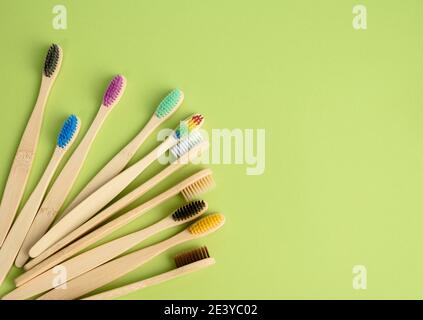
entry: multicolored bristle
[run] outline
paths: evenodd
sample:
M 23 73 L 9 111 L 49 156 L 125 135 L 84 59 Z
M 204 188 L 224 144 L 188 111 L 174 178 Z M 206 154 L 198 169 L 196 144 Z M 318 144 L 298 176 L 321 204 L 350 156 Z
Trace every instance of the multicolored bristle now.
M 219 213 L 215 213 L 213 214 L 207 215 L 207 216 L 195 222 L 186 229 L 192 234 L 195 235 L 204 235 L 217 230 L 219 228 L 225 223 L 225 216 Z
M 78 117 L 74 115 L 70 115 L 66 120 L 63 125 L 57 139 L 57 146 L 63 149 L 67 148 L 68 147 L 72 144 L 76 137 L 80 128 L 81 123 Z
M 182 91 L 178 89 L 174 89 L 161 101 L 155 112 L 155 114 L 158 118 L 162 119 L 168 116 L 175 111 L 182 104 L 184 97 L 184 95 Z
M 190 220 L 192 220 L 197 217 L 204 213 L 207 210 L 208 206 L 207 202 L 203 200 L 196 200 L 198 201 L 193 201 L 187 204 L 182 206 L 175 211 L 172 215 L 172 219 L 177 222 L 184 222 Z
M 175 256 L 174 259 L 176 267 L 179 268 L 186 265 L 202 260 L 210 258 L 210 255 L 207 247 L 203 246 L 189 251 L 184 252 Z
M 181 140 L 179 140 L 177 144 L 170 149 L 170 152 L 175 159 L 177 159 L 188 152 L 193 148 L 198 145 L 202 142 L 204 141 L 204 139 L 201 133 L 197 131 L 193 131 L 195 132 L 190 133 L 187 137 Z
M 198 129 L 203 125 L 204 121 L 204 116 L 200 114 L 195 114 L 180 122 L 179 126 L 175 129 L 174 133 L 174 137 L 177 139 L 182 139 L 192 132 Z
M 107 89 L 104 94 L 103 101 L 103 105 L 107 107 L 110 107 L 116 105 L 119 101 L 124 92 L 126 85 L 126 79 L 125 77 L 121 75 L 116 75 L 111 81 Z
M 44 71 L 43 71 L 45 76 L 51 78 L 54 74 L 58 68 L 59 63 L 60 63 L 62 52 L 61 48 L 56 44 L 52 44 L 49 48 L 49 49 L 46 56 L 44 66 Z
M 214 187 L 216 185 L 212 174 L 212 170 L 211 172 L 206 175 L 205 175 L 189 185 L 182 190 L 181 193 L 185 200 L 186 201 L 190 201 L 196 198 L 200 195 L 208 191 Z

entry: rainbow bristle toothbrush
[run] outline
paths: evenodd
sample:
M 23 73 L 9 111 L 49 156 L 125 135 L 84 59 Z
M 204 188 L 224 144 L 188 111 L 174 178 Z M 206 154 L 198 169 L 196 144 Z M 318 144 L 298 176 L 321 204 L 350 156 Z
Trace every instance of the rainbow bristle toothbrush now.
M 203 237 L 216 231 L 224 225 L 225 221 L 224 215 L 217 213 L 206 215 L 189 226 L 183 231 L 168 239 L 153 245 L 118 258 L 100 266 L 78 277 L 66 282 L 66 289 L 56 288 L 48 292 L 39 298 L 39 300 L 65 300 L 78 298 L 119 278 L 141 266 L 160 254 L 175 246 L 185 242 Z
M 51 89 L 59 72 L 61 66 L 63 55 L 62 49 L 56 44 L 52 44 L 47 53 L 44 64 L 41 83 L 37 100 L 22 137 L 15 156 L 3 194 L 0 206 L 0 248 L 7 235 L 20 204 L 30 172 L 37 148 L 46 103 Z
M 66 279 L 69 281 L 113 259 L 129 250 L 138 244 L 160 232 L 196 219 L 206 212 L 208 207 L 207 203 L 201 200 L 197 200 L 189 203 L 179 208 L 171 214 L 158 222 L 148 227 L 109 242 L 87 251 L 68 260 L 60 263 L 60 268 L 66 271 Z M 27 298 L 40 294 L 54 288 L 54 280 L 57 276 L 54 267 L 37 277 L 17 289 L 21 297 L 25 296 Z
M 155 276 L 114 289 L 102 292 L 98 294 L 87 297 L 81 300 L 109 300 L 121 297 L 142 289 L 168 281 L 203 269 L 211 266 L 216 263 L 215 259 L 210 256 L 209 251 L 206 246 L 183 252 L 174 257 L 174 261 L 177 268 Z
M 43 202 L 36 216 L 25 240 L 18 255 L 15 263 L 17 267 L 21 267 L 28 259 L 29 250 L 42 236 L 47 230 L 60 210 L 70 191 L 80 171 L 95 138 L 105 120 L 113 108 L 119 101 L 124 92 L 126 85 L 126 79 L 121 75 L 117 75 L 111 81 L 105 93 L 99 110 L 95 118 L 87 132 L 71 156 L 55 181 Z
M 110 160 L 98 173 L 84 188 L 65 210 L 62 216 L 64 216 L 91 194 L 123 170 L 130 160 L 146 139 L 152 132 L 175 112 L 183 102 L 184 96 L 183 92 L 178 89 L 173 89 L 160 103 L 154 113 L 148 122 L 132 141 Z
M 65 216 L 34 244 L 28 253 L 32 257 L 36 257 L 46 250 L 56 242 L 71 232 L 94 215 L 112 200 L 133 181 L 155 160 L 172 147 L 179 143 L 183 139 L 189 136 L 189 134 L 201 127 L 204 121 L 204 117 L 199 114 L 195 114 L 182 122 L 168 138 L 146 156 L 130 167 L 123 171 L 89 196 Z
M 71 257 L 90 245 L 96 242 L 121 227 L 153 209 L 158 205 L 175 196 L 180 194 L 184 197 L 185 201 L 190 201 L 213 188 L 215 184 L 211 169 L 204 169 L 182 181 L 166 191 L 126 213 L 94 231 L 90 233 L 88 233 L 137 199 L 170 175 L 184 166 L 208 149 L 209 145 L 207 140 L 194 145 L 189 151 L 173 162 L 160 172 L 134 190 L 103 210 L 79 227 L 57 242 L 37 257 L 29 261 L 24 267 L 28 271 L 16 278 L 15 282 L 18 287 L 57 264 Z M 196 139 L 185 139 L 184 144 L 192 143 Z
M 9 232 L 0 251 L 0 285 L 4 280 L 15 259 L 41 203 L 50 182 L 59 164 L 63 157 L 69 149 L 78 134 L 80 127 L 80 121 L 75 115 L 71 115 L 64 123 L 57 139 L 56 147 L 49 163 L 37 186 L 35 188 L 25 205 L 21 211 Z

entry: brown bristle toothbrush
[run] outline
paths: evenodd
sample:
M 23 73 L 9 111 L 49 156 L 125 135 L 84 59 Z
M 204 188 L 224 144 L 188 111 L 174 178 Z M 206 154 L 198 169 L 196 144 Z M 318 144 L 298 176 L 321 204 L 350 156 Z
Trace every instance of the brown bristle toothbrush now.
M 121 297 L 142 289 L 155 285 L 189 274 L 196 272 L 213 265 L 216 263 L 215 259 L 210 256 L 209 251 L 206 246 L 204 246 L 177 255 L 174 258 L 176 269 L 171 270 L 161 274 L 111 290 L 106 291 L 85 298 L 82 300 L 109 300 Z
M 207 210 L 208 206 L 206 202 L 202 200 L 193 201 L 179 208 L 171 214 L 158 222 L 148 227 L 141 230 L 111 241 L 80 254 L 64 262 L 60 262 L 60 268 L 66 271 L 66 279 L 69 281 L 113 259 L 129 250 L 143 241 L 162 231 L 185 223 L 193 220 L 201 216 Z M 55 271 L 56 266 L 33 279 L 15 290 L 14 295 L 20 299 L 26 299 L 42 293 L 54 288 L 55 279 L 57 275 Z
M 0 206 L 0 247 L 1 247 L 11 226 L 20 204 L 25 188 L 32 166 L 37 147 L 42 124 L 45 107 L 50 91 L 60 70 L 63 56 L 63 52 L 59 45 L 52 44 L 47 53 L 44 64 L 41 83 L 37 100 L 22 137 L 15 156 L 3 194 Z
M 96 268 L 72 280 L 66 282 L 66 289 L 56 288 L 39 297 L 38 300 L 68 300 L 78 298 L 119 278 L 141 266 L 167 250 L 179 244 L 206 236 L 220 229 L 225 224 L 225 216 L 219 213 L 214 213 L 206 216 L 198 220 L 181 232 L 168 239 L 153 245 L 118 258 Z

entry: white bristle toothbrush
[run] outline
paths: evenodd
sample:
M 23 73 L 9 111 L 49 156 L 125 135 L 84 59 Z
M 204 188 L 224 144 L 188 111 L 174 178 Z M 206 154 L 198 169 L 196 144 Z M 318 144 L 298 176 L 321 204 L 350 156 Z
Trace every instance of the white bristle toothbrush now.
M 225 216 L 219 213 L 214 213 L 206 216 L 198 220 L 176 235 L 161 242 L 118 258 L 100 266 L 78 277 L 66 282 L 66 289 L 58 288 L 53 289 L 38 298 L 38 300 L 68 300 L 78 298 L 119 278 L 136 269 L 160 254 L 173 247 L 182 243 L 208 235 L 220 229 L 225 224 Z
M 62 216 L 64 216 L 68 213 L 86 198 L 96 190 L 118 174 L 124 169 L 133 156 L 143 143 L 154 130 L 166 120 L 179 108 L 183 101 L 184 95 L 182 91 L 178 89 L 173 89 L 160 103 L 154 113 L 148 122 L 132 141 L 111 159 L 84 188 L 75 198 L 63 212 Z
M 202 200 L 197 200 L 189 203 L 179 208 L 170 215 L 156 223 L 148 227 L 109 242 L 87 251 L 68 260 L 60 263 L 60 268 L 66 271 L 66 280 L 69 281 L 111 260 L 124 253 L 143 241 L 162 231 L 185 223 L 194 220 L 207 211 L 208 206 L 206 202 Z M 40 294 L 54 288 L 55 280 L 57 275 L 54 271 L 54 267 L 28 282 L 19 288 L 20 298 L 24 296 L 27 298 Z
M 28 231 L 42 201 L 48 186 L 59 164 L 63 157 L 69 149 L 78 134 L 80 127 L 80 120 L 74 115 L 70 115 L 64 123 L 57 139 L 56 147 L 49 163 L 43 175 L 23 208 L 17 218 L 9 232 L 3 245 L 0 250 L 0 286 L 7 274 L 12 266 L 15 259 Z
M 136 193 L 138 189 L 142 193 L 144 192 L 143 188 L 147 183 L 141 186 L 126 197 L 122 198 L 123 202 L 118 201 L 95 216 L 63 239 L 64 243 L 57 242 L 62 245 L 55 249 L 54 254 L 45 258 L 45 260 L 37 261 L 35 265 L 30 265 L 32 269 L 26 268 L 29 270 L 15 279 L 15 285 L 20 286 L 42 273 L 63 261 L 71 257 L 110 234 L 116 230 L 151 210 L 167 200 L 181 193 L 186 201 L 190 201 L 214 187 L 215 183 L 210 169 L 204 169 L 191 176 L 157 196 L 122 215 L 88 234 L 86 234 L 111 217 L 124 207 L 137 198 Z M 29 264 L 38 259 L 38 257 L 28 263 Z
M 217 262 L 210 255 L 206 246 L 194 249 L 181 253 L 174 257 L 174 261 L 177 268 L 155 276 L 120 287 L 87 297 L 81 300 L 109 300 L 121 297 L 142 289 L 168 281 L 203 269 L 212 266 Z
M 204 117 L 200 114 L 196 114 L 184 120 L 183 120 L 170 136 L 162 143 L 142 159 L 123 171 L 93 193 L 84 200 L 64 217 L 33 245 L 29 252 L 30 257 L 36 257 L 62 238 L 68 234 L 90 218 L 110 202 L 133 181 L 152 163 L 169 149 L 185 139 L 191 133 L 199 129 L 202 125 L 204 121 Z
M 71 156 L 55 181 L 43 202 L 36 216 L 14 264 L 18 267 L 22 267 L 29 257 L 29 249 L 42 237 L 49 227 L 60 210 L 68 195 L 82 167 L 95 138 L 105 120 L 113 108 L 119 101 L 124 92 L 126 85 L 126 80 L 122 75 L 117 75 L 111 80 L 105 93 L 99 110 L 95 118 L 87 132 Z
M 40 89 L 37 100 L 31 115 L 27 123 L 26 128 L 23 134 L 14 159 L 3 194 L 0 206 L 0 248 L 12 224 L 14 218 L 18 210 L 33 163 L 37 147 L 42 124 L 45 107 L 50 91 L 60 70 L 63 56 L 63 52 L 59 45 L 53 44 L 49 49 L 45 59 Z

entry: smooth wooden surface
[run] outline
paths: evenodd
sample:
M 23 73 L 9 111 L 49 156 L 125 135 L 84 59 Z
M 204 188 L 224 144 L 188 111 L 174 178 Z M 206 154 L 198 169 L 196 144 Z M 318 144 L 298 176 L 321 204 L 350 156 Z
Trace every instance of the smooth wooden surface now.
M 43 175 L 20 213 L 9 232 L 3 245 L 0 250 L 0 284 L 3 282 L 7 274 L 12 266 L 15 259 L 40 205 L 42 201 L 48 186 L 66 150 L 56 147 L 52 157 Z
M 32 166 L 36 151 L 40 134 L 45 107 L 49 93 L 54 82 L 54 80 L 43 75 L 37 100 L 22 137 L 15 156 L 6 184 L 0 206 L 0 246 L 2 245 L 11 226 L 20 204 L 26 185 Z
M 75 299 L 80 297 L 115 280 L 139 267 L 170 248 L 187 241 L 198 237 L 185 230 L 176 235 L 155 245 L 139 250 L 109 262 L 94 269 L 70 281 L 66 282 L 66 290 L 54 289 L 41 296 L 38 300 L 66 300 Z
M 29 258 L 29 250 L 46 232 L 58 213 L 67 197 L 81 169 L 93 142 L 97 134 L 111 109 L 101 106 L 95 118 L 86 134 L 67 162 L 65 166 L 53 184 L 42 204 L 36 216 L 25 240 L 22 246 L 15 263 L 16 267 L 22 267 Z
M 40 274 L 71 257 L 90 245 L 103 238 L 127 223 L 140 216 L 144 213 L 181 192 L 183 189 L 201 179 L 212 174 L 211 169 L 204 169 L 182 181 L 178 184 L 143 204 L 101 227 L 81 238 L 75 234 L 73 240 L 79 239 L 72 243 L 68 238 L 69 245 L 36 265 L 31 269 L 26 272 L 15 279 L 15 285 L 20 286 Z M 125 206 L 136 198 L 135 190 L 129 195 L 133 195 L 112 210 L 107 210 L 119 202 L 119 201 L 90 220 L 80 227 L 78 232 L 80 235 L 84 234 L 107 219 L 119 210 L 119 206 Z M 164 170 L 168 170 L 175 166 L 181 167 L 183 164 L 171 164 Z
M 154 130 L 163 122 L 162 120 L 153 115 L 153 116 L 140 132 L 118 153 L 113 157 L 81 191 L 64 211 L 63 216 L 67 214 L 96 190 L 109 181 L 122 171 L 137 151 Z
M 33 245 L 29 252 L 30 257 L 36 257 L 62 238 L 92 217 L 110 202 L 145 170 L 149 165 L 170 148 L 179 141 L 172 135 L 142 159 L 116 176 L 111 180 L 97 190 L 66 215 Z
M 165 282 L 179 277 L 185 275 L 198 271 L 211 266 L 215 264 L 215 258 L 207 258 L 172 270 L 134 283 L 114 289 L 102 292 L 98 294 L 87 297 L 81 300 L 109 300 L 117 298 L 145 288 Z

